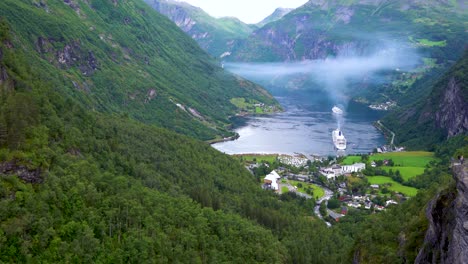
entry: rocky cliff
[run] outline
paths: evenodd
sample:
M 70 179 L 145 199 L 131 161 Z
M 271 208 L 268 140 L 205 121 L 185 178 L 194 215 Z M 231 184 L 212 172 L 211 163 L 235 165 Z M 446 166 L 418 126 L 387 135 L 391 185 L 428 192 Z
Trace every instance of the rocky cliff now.
M 462 83 L 454 77 L 451 77 L 448 82 L 445 91 L 442 96 L 439 102 L 438 109 L 435 114 L 435 121 L 437 126 L 442 129 L 446 130 L 448 137 L 456 136 L 456 135 L 464 133 L 468 131 L 468 107 L 467 102 L 462 90 Z
M 464 56 L 444 74 L 441 77 L 434 81 L 421 82 L 422 85 L 429 87 L 430 91 L 428 96 L 390 115 L 383 120 L 386 125 L 396 133 L 396 140 L 397 144 L 402 144 L 406 146 L 424 147 L 431 148 L 431 145 L 457 135 L 465 135 L 468 131 L 468 106 L 466 102 L 468 101 L 468 80 L 466 74 L 468 63 L 468 52 L 465 52 Z
M 467 21 L 465 3 L 449 1 L 404 1 L 400 0 L 394 1 L 360 0 L 351 1 L 333 0 L 311 0 L 303 6 L 290 12 L 287 16 L 274 23 L 268 24 L 252 33 L 247 40 L 238 43 L 233 49 L 232 55 L 229 59 L 235 61 L 281 61 L 322 59 L 331 56 L 354 55 L 364 55 L 382 47 L 382 44 L 391 40 L 408 47 L 424 49 L 430 53 L 435 53 L 450 47 L 453 52 L 455 46 L 460 50 L 463 45 L 459 40 L 461 36 L 466 35 L 465 29 L 459 26 L 459 21 Z M 446 55 L 438 55 L 441 59 Z M 445 24 L 439 24 L 443 20 Z M 445 28 L 451 28 L 450 32 Z M 442 41 L 436 45 L 436 41 Z
M 426 214 L 429 221 L 429 226 L 424 241 L 424 245 L 416 258 L 415 263 L 434 263 L 461 264 L 468 263 L 468 167 L 466 163 L 464 164 L 457 164 L 453 166 L 454 177 L 456 182 L 456 187 L 436 197 L 429 205 Z

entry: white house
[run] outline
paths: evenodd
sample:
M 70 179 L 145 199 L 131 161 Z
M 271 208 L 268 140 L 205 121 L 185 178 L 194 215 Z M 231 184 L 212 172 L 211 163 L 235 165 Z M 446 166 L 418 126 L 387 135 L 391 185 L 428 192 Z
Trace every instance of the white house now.
M 326 169 L 324 169 L 319 172 L 328 179 L 335 179 L 336 176 L 334 171 L 328 168 Z
M 359 172 L 365 169 L 366 167 L 367 166 L 363 163 L 356 163 L 352 165 L 343 165 L 342 168 L 342 173 L 346 173 Z
M 264 182 L 265 184 L 269 184 L 272 190 L 277 190 L 279 189 L 278 180 L 281 178 L 275 170 L 274 170 L 264 178 Z

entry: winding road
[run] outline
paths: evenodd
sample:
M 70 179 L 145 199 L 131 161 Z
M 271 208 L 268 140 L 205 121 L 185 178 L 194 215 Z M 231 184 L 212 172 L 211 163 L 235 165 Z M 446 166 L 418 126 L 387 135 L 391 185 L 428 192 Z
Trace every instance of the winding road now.
M 379 125 L 380 126 L 384 129 L 388 131 L 392 134 L 392 137 L 390 142 L 390 146 L 393 146 L 394 142 L 395 134 L 394 132 L 390 130 L 381 123 L 379 119 L 377 122 Z
M 325 222 L 328 227 L 329 227 L 333 226 L 329 222 L 324 220 L 323 216 L 320 213 L 320 206 L 322 202 L 323 202 L 327 203 L 329 199 L 333 196 L 333 191 L 323 186 L 319 186 L 324 190 L 325 194 L 320 199 L 316 201 L 316 205 L 314 208 L 314 212 L 317 217 L 321 219 Z M 314 198 L 310 195 L 304 193 L 298 192 L 296 188 L 290 184 L 289 180 L 287 179 L 286 178 L 286 183 L 280 183 L 279 185 L 280 193 L 283 186 L 287 187 L 289 192 L 294 192 L 296 195 L 301 196 L 307 199 L 311 199 Z
M 323 217 L 320 213 L 320 206 L 322 203 L 323 202 L 327 203 L 329 199 L 333 196 L 333 192 L 329 189 L 325 187 L 321 186 L 320 187 L 324 189 L 325 193 L 325 195 L 318 200 L 314 209 L 314 212 L 317 216 L 318 217 L 324 221 L 328 227 L 331 227 L 331 222 L 330 224 L 327 220 L 326 222 Z

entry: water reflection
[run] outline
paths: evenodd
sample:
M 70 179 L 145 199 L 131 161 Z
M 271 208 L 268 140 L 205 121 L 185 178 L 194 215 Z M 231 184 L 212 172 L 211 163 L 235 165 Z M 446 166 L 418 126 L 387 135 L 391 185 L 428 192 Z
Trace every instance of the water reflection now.
M 342 116 L 333 115 L 331 109 L 334 105 L 323 92 L 301 92 L 288 94 L 277 98 L 284 108 L 285 112 L 269 116 L 248 117 L 245 124 L 235 129 L 241 138 L 233 141 L 218 143 L 213 145 L 216 149 L 229 154 L 254 153 L 279 153 L 290 154 L 301 153 L 307 155 L 319 155 L 324 156 L 337 154 L 332 143 L 331 133 L 339 124 L 348 142 L 346 153 L 366 153 L 371 151 L 376 147 L 383 144 L 385 140 L 379 131 L 373 127 L 372 123 L 380 117 L 381 113 L 369 109 L 361 105 L 350 103 Z

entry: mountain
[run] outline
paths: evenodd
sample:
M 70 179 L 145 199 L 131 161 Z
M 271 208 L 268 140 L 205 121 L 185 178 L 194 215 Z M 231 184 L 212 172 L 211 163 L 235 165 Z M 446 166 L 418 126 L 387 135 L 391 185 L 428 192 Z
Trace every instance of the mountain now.
M 404 1 L 400 0 L 394 1 L 360 0 L 347 1 L 333 0 L 311 0 L 301 7 L 296 9 L 283 18 L 254 31 L 247 40 L 237 43 L 228 59 L 232 61 L 259 61 L 263 62 L 280 61 L 296 61 L 326 58 L 332 56 L 364 55 L 370 54 L 390 42 L 400 43 L 406 46 L 418 48 L 422 52 L 440 60 L 456 60 L 462 52 L 451 52 L 462 50 L 468 36 L 463 25 L 468 19 L 466 10 L 467 6 L 463 1 Z
M 258 26 L 260 28 L 264 26 L 269 23 L 276 21 L 280 19 L 286 15 L 294 9 L 290 8 L 277 8 L 273 13 L 264 19 L 260 22 L 255 25 Z
M 429 226 L 424 239 L 424 244 L 415 260 L 415 263 L 464 263 L 468 258 L 468 238 L 466 225 L 467 221 L 468 203 L 468 166 L 465 164 L 458 164 L 453 166 L 455 185 L 437 196 L 428 204 L 426 214 L 429 221 Z
M 397 134 L 396 141 L 397 144 L 406 145 L 415 148 L 432 148 L 434 144 L 458 135 L 465 135 L 468 131 L 468 107 L 466 103 L 468 100 L 468 79 L 466 75 L 468 68 L 468 51 L 465 50 L 463 57 L 444 74 L 443 74 L 434 81 L 431 75 L 415 85 L 431 87 L 429 95 L 421 98 L 410 105 L 390 115 L 383 120 L 383 123 Z
M 184 2 L 169 0 L 144 0 L 150 5 L 159 12 L 167 17 L 177 24 L 181 29 L 198 42 L 200 46 L 214 57 L 219 57 L 228 52 L 237 40 L 245 38 L 257 27 L 243 23 L 239 19 L 232 17 L 215 18 L 206 13 L 200 8 L 192 6 Z
M 203 140 L 232 135 L 225 129 L 230 123 L 229 118 L 241 110 L 229 101 L 235 98 L 244 98 L 248 100 L 261 101 L 271 105 L 276 105 L 275 101 L 264 89 L 250 82 L 226 72 L 191 39 L 169 20 L 152 9 L 143 2 L 58 0 L 52 1 L 1 1 L 0 6 L 0 16 L 11 31 L 11 41 L 7 47 L 23 48 L 26 52 L 28 64 L 37 69 L 40 78 L 49 80 L 50 84 L 61 92 L 77 98 L 88 108 L 104 112 L 126 115 L 149 124 L 156 124 Z M 20 14 L 30 19 L 20 19 L 15 14 Z M 3 79 L 10 75 L 9 71 L 4 72 Z
M 183 119 L 174 119 L 178 126 L 169 130 L 119 111 L 118 104 L 110 104 L 111 99 L 118 99 L 122 89 L 137 85 L 163 87 L 161 82 L 144 70 L 155 69 L 162 75 L 165 69 L 149 67 L 154 64 L 174 71 L 172 59 L 185 58 L 194 72 L 185 71 L 184 66 L 169 79 L 172 85 L 146 98 L 151 106 L 164 103 L 165 94 L 177 89 L 178 79 L 207 75 L 190 62 L 195 53 L 205 54 L 171 22 L 152 11 L 141 1 L 21 1 L 0 2 L 0 253 L 0 262 L 14 263 L 37 262 L 53 263 L 60 262 L 118 263 L 125 262 L 192 263 L 246 262 L 253 263 L 315 262 L 322 263 L 340 263 L 351 245 L 350 240 L 308 216 L 316 202 L 292 195 L 279 196 L 259 188 L 259 180 L 251 174 L 236 160 L 191 137 L 175 133 L 177 129 L 191 129 L 191 123 L 182 123 Z M 159 56 L 148 59 L 149 65 L 140 67 L 138 54 L 144 51 L 152 53 L 146 41 L 159 39 L 155 46 Z M 209 72 L 217 70 L 208 60 L 198 57 L 198 63 L 206 62 L 204 70 Z M 135 49 L 124 54 L 118 52 L 123 43 Z M 139 29 L 146 27 L 153 29 L 154 39 Z M 187 98 L 196 102 L 196 94 L 184 94 L 188 90 L 180 90 Z M 81 88 L 86 83 L 89 90 L 74 89 L 71 79 Z M 161 106 L 161 115 L 173 116 Z M 115 85 L 109 88 L 101 78 Z M 168 99 L 165 107 L 175 104 Z M 133 25 L 121 24 L 122 20 Z
M 174 117 L 164 106 L 172 106 L 178 97 L 197 102 L 197 94 L 178 87 L 178 78 L 208 76 L 194 64 L 189 63 L 195 54 L 205 54 L 172 23 L 152 11 L 140 0 L 26 1 L 3 0 L 0 6 L 0 263 L 56 263 L 61 262 L 124 263 L 349 263 L 354 259 L 363 263 L 412 262 L 425 242 L 436 249 L 424 235 L 429 225 L 422 210 L 439 189 L 448 185 L 448 164 L 441 163 L 413 179 L 423 182 L 427 188 L 405 203 L 378 214 L 351 213 L 330 229 L 321 220 L 311 216 L 316 201 L 289 193 L 278 195 L 260 188 L 260 179 L 248 172 L 239 161 L 214 149 L 205 143 L 175 131 L 193 129 L 193 123 L 175 118 L 173 130 L 158 126 L 156 122 L 136 118 L 136 114 L 114 103 L 123 89 L 136 85 L 166 87 L 165 93 L 147 94 L 141 104 L 154 107 L 171 92 L 175 93 L 166 104 L 159 107 L 158 115 Z M 441 146 L 445 151 L 443 163 L 461 144 L 455 136 Z M 142 66 L 138 63 L 140 51 L 151 53 L 151 47 L 157 48 L 158 58 L 148 58 L 149 65 Z M 131 75 L 144 70 L 155 70 L 169 82 L 164 85 L 151 75 Z M 196 61 L 203 64 L 208 72 L 216 68 L 200 55 Z M 177 64 L 177 58 L 185 58 L 194 73 Z M 122 54 L 115 50 L 124 44 L 135 49 Z M 155 37 L 148 36 L 141 28 L 150 27 Z M 170 76 L 153 64 L 174 71 Z M 102 39 L 93 35 L 107 29 Z M 459 213 L 454 211 L 457 218 L 457 231 L 463 231 L 458 224 Z M 146 42 L 162 40 L 151 46 Z M 457 197 L 453 206 L 459 206 Z M 117 23 L 122 20 L 130 25 Z

